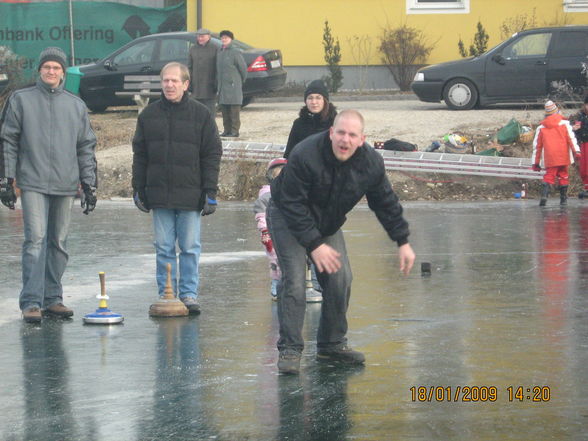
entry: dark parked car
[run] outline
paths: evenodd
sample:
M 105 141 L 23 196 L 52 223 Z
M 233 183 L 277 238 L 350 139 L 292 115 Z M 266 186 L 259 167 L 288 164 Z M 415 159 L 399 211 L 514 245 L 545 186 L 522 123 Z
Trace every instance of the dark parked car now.
M 195 32 L 175 32 L 150 35 L 135 39 L 111 54 L 93 64 L 78 67 L 83 74 L 80 83 L 80 95 L 90 110 L 98 112 L 103 111 L 109 106 L 130 105 L 134 103 L 131 96 L 116 96 L 116 92 L 123 91 L 124 75 L 159 75 L 163 66 L 169 62 L 176 61 L 187 64 L 190 46 L 196 42 Z M 238 40 L 233 40 L 233 45 L 242 50 L 244 58 L 248 66 L 247 78 L 243 86 L 244 105 L 248 104 L 254 96 L 279 89 L 285 85 L 287 73 L 282 64 L 282 55 L 280 50 L 254 48 Z M 213 34 L 211 42 L 219 47 L 221 46 L 218 34 Z
M 539 28 L 516 33 L 509 39 L 479 56 L 425 67 L 417 72 L 411 87 L 420 100 L 427 102 L 439 102 L 443 100 L 450 109 L 464 110 L 496 103 L 509 103 L 536 102 L 544 99 L 561 85 L 566 85 L 569 92 L 582 96 L 587 85 L 586 69 L 588 50 L 588 26 L 567 26 L 563 27 Z

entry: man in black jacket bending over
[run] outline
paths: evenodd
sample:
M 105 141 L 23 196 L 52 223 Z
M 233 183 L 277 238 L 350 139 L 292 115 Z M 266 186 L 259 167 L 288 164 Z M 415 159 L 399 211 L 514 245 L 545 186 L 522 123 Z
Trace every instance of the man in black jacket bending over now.
M 338 114 L 332 127 L 327 131 L 308 137 L 293 150 L 287 165 L 271 185 L 272 201 L 268 209 L 270 230 L 282 272 L 282 285 L 278 293 L 278 315 L 280 328 L 278 369 L 280 373 L 295 374 L 299 372 L 303 343 L 302 332 L 305 310 L 305 282 L 306 254 L 310 255 L 318 270 L 318 279 L 323 289 L 323 301 L 317 339 L 317 359 L 353 365 L 364 364 L 365 358 L 363 354 L 348 347 L 346 338 L 347 328 L 346 312 L 348 307 L 352 277 L 341 228 L 346 219 L 345 215 L 366 195 L 369 206 L 392 239 L 399 245 L 400 270 L 407 276 L 414 263 L 415 255 L 408 241 L 409 232 L 408 225 L 402 215 L 402 208 L 386 176 L 382 157 L 365 143 L 363 115 L 354 110 L 345 110 Z
M 135 203 L 140 210 L 147 212 L 153 208 L 153 217 L 156 253 L 156 277 L 160 295 L 164 294 L 167 273 L 166 268 L 169 262 L 172 266 L 172 287 L 191 313 L 200 313 L 200 307 L 197 300 L 199 281 L 200 231 L 201 215 L 212 214 L 216 208 L 216 195 L 222 147 L 214 117 L 205 106 L 190 98 L 187 92 L 190 77 L 187 66 L 175 62 L 165 65 L 161 72 L 162 98 L 146 107 L 139 116 L 133 142 L 133 173 L 132 182 Z M 176 241 L 179 247 L 179 283 L 177 282 Z

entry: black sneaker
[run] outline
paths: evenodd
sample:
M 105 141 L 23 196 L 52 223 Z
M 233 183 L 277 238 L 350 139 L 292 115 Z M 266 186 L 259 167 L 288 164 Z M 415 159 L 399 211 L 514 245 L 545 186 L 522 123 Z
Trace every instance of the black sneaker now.
M 277 365 L 279 373 L 284 374 L 292 374 L 294 375 L 299 374 L 300 368 L 301 353 L 295 350 L 291 349 L 285 349 L 280 351 Z
M 365 360 L 364 354 L 360 352 L 352 350 L 347 345 L 331 349 L 319 349 L 317 353 L 317 360 L 321 361 L 325 361 L 338 362 L 351 365 L 359 365 L 364 364 Z

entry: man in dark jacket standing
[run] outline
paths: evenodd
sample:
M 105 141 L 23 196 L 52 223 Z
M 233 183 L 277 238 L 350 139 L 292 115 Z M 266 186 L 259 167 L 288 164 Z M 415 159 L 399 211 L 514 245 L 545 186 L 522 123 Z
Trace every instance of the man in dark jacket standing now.
M 209 29 L 199 29 L 196 33 L 197 43 L 191 46 L 189 54 L 189 64 L 188 66 L 191 76 L 190 88 L 192 97 L 207 107 L 214 116 L 216 112 L 216 92 L 217 88 L 216 81 L 216 60 L 218 48 L 211 41 L 211 35 Z
M 352 276 L 341 228 L 346 219 L 346 215 L 365 195 L 369 205 L 389 235 L 399 246 L 400 269 L 406 276 L 414 264 L 415 255 L 408 241 L 409 228 L 402 214 L 402 208 L 386 176 L 382 157 L 365 143 L 363 115 L 353 110 L 346 110 L 338 114 L 332 127 L 327 131 L 308 137 L 294 149 L 285 168 L 271 184 L 272 201 L 268 209 L 270 230 L 282 272 L 282 287 L 278 291 L 278 315 L 280 328 L 278 369 L 280 373 L 298 374 L 300 367 L 300 360 L 303 347 L 302 329 L 305 311 L 305 282 L 306 254 L 310 255 L 318 270 L 318 278 L 323 290 L 323 302 L 317 338 L 317 359 L 355 365 L 364 363 L 365 355 L 349 348 L 346 340 L 347 326 L 346 313 L 350 296 Z
M 223 132 L 220 136 L 229 137 L 238 137 L 240 128 L 240 109 L 243 102 L 243 98 L 242 87 L 247 75 L 247 65 L 239 49 L 235 48 L 232 43 L 234 37 L 232 32 L 224 29 L 220 34 L 222 46 L 217 55 L 218 95 L 218 101 L 221 107 L 223 119 Z
M 156 253 L 156 278 L 160 295 L 163 296 L 166 283 L 168 262 L 172 265 L 172 287 L 191 313 L 200 313 L 200 307 L 197 300 L 199 281 L 198 267 L 201 248 L 200 241 L 200 230 L 201 216 L 214 213 L 216 206 L 216 195 L 222 147 L 214 117 L 203 105 L 188 96 L 189 77 L 188 67 L 172 61 L 161 70 L 162 98 L 144 109 L 138 118 L 136 131 L 133 140 L 133 172 L 132 183 L 136 205 L 142 211 L 153 209 L 153 217 Z M 179 261 L 179 284 L 177 280 L 176 242 L 180 248 Z
M 59 47 L 48 47 L 39 55 L 39 77 L 35 85 L 15 91 L 10 97 L 3 112 L 3 121 L 0 131 L 0 198 L 3 204 L 14 210 L 17 199 L 14 187 L 15 179 L 21 193 L 24 228 L 24 241 L 22 253 L 22 271 L 23 285 L 19 301 L 24 320 L 28 322 L 40 322 L 43 314 L 64 318 L 72 316 L 74 311 L 63 305 L 63 289 L 61 281 L 68 259 L 66 244 L 71 216 L 71 207 L 80 183 L 83 189 L 82 204 L 86 215 L 96 206 L 96 165 L 95 152 L 96 138 L 91 128 L 85 104 L 80 98 L 66 91 L 63 87 L 66 65 L 66 55 Z

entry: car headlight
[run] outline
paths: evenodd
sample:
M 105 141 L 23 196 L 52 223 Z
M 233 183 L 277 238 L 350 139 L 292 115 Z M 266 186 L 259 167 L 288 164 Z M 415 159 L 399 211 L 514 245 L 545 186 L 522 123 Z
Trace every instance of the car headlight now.
M 415 82 L 419 81 L 423 81 L 425 80 L 424 75 L 425 74 L 421 72 L 417 72 L 413 80 Z

